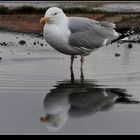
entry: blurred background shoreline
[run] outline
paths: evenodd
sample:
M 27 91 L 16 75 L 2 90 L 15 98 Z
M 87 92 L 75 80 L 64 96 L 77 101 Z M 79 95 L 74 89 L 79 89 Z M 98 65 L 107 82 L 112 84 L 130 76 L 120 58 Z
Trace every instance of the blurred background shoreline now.
M 105 21 L 112 22 L 117 24 L 117 28 L 130 28 L 130 27 L 136 30 L 139 30 L 140 18 L 140 2 L 87 2 L 86 1 L 82 2 L 65 1 L 61 2 L 57 1 L 48 1 L 46 2 L 42 1 L 38 1 L 30 2 L 32 1 L 14 2 L 9 2 L 1 1 L 0 4 L 0 30 L 2 31 L 15 32 L 34 34 L 41 35 L 42 31 L 43 25 L 40 25 L 39 22 L 40 19 L 44 14 L 48 7 L 56 6 L 62 8 L 67 15 L 68 16 L 76 16 L 85 17 L 101 21 Z
M 2 5 L 11 9 L 13 9 L 17 7 L 28 6 L 32 6 L 36 8 L 43 8 L 55 6 L 63 8 L 66 7 L 70 8 L 72 7 L 76 7 L 85 8 L 83 7 L 90 8 L 101 9 L 105 11 L 117 11 L 132 12 L 140 12 L 140 2 L 136 1 L 121 1 L 123 2 L 115 1 L 97 1 L 7 1 L 0 1 L 0 5 Z M 110 7 L 110 9 L 107 8 Z M 115 10 L 114 8 L 115 6 Z

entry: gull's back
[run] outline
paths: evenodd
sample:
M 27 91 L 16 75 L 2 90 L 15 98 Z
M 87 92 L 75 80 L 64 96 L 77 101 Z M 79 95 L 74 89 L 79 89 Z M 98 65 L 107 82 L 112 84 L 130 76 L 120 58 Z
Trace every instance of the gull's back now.
M 69 28 L 72 34 L 71 35 L 69 39 L 69 43 L 74 47 L 83 47 L 87 49 L 95 49 L 101 47 L 106 39 L 109 41 L 111 41 L 118 38 L 119 36 L 119 35 L 115 30 L 115 24 L 106 22 L 100 22 L 86 18 L 76 17 L 69 17 Z

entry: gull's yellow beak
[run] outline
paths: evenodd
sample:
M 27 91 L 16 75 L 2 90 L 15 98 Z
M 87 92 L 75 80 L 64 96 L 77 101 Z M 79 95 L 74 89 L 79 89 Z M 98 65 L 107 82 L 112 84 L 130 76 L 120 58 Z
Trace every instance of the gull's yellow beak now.
M 44 23 L 46 24 L 48 21 L 48 17 L 44 16 L 46 17 L 41 18 L 40 22 L 41 24 Z

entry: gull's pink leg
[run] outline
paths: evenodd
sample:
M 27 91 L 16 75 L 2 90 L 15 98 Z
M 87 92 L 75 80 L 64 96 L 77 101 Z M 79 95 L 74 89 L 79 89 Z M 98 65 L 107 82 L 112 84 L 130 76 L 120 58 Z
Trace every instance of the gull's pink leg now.
M 73 68 L 73 66 L 75 57 L 73 56 L 71 56 L 71 64 L 70 68 L 74 69 Z
M 81 63 L 81 69 L 83 69 L 84 63 L 84 58 L 85 57 L 81 56 L 81 61 L 80 59 Z

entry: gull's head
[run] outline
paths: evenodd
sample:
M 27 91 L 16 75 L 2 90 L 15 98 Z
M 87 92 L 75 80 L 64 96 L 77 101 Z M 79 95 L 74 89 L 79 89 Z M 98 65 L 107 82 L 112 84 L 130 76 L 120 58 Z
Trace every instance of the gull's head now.
M 47 115 L 45 118 L 41 117 L 40 120 L 41 122 L 46 124 L 46 128 L 50 131 L 53 132 L 57 132 L 61 129 L 62 129 L 66 122 L 67 122 L 68 118 L 68 113 L 66 112 L 64 113 L 62 113 L 53 115 L 51 114 L 52 115 Z
M 45 16 L 40 20 L 40 24 L 41 23 L 47 24 L 45 23 L 51 24 L 55 24 L 59 23 L 63 20 L 64 20 L 66 16 L 63 11 L 63 10 L 57 7 L 51 7 L 53 8 L 49 8 L 46 12 Z

